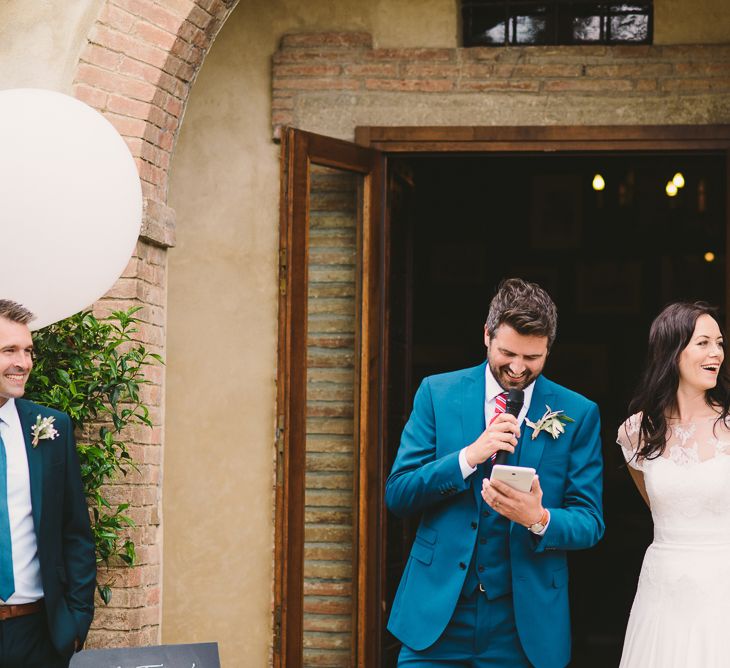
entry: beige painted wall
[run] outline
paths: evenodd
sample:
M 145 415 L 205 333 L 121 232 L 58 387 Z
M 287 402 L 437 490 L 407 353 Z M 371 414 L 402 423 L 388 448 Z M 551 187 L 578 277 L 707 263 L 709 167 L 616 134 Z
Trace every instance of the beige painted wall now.
M 730 42 L 730 2 L 725 0 L 654 0 L 654 11 L 655 17 L 654 44 L 678 44 L 723 43 Z
M 307 4 L 291 0 L 241 0 L 212 48 L 194 87 L 173 160 L 169 203 L 177 212 L 178 246 L 170 252 L 166 445 L 163 493 L 165 538 L 163 606 L 163 641 L 219 640 L 224 666 L 262 666 L 269 660 L 273 557 L 274 408 L 276 363 L 279 149 L 270 139 L 270 59 L 285 32 L 321 30 L 364 30 L 372 33 L 376 47 L 420 46 L 453 47 L 457 45 L 457 17 L 455 0 L 381 0 L 366 4 L 358 0 L 310 0 Z M 730 40 L 730 19 L 723 0 L 702 0 L 711 22 L 694 23 L 678 17 L 681 1 L 657 0 L 657 41 L 674 43 Z M 661 23 L 669 16 L 676 30 Z
M 46 88 L 70 94 L 73 76 L 79 55 L 94 20 L 103 4 L 103 0 L 39 0 L 31 2 L 24 0 L 1 0 L 0 5 L 0 89 L 24 87 Z

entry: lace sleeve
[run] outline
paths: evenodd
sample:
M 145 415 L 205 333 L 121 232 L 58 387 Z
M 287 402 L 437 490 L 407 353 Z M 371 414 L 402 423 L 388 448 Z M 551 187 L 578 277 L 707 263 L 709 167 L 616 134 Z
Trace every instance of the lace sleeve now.
M 641 415 L 637 413 L 628 418 L 618 429 L 617 442 L 621 447 L 625 459 L 630 467 L 643 472 L 643 462 L 637 461 L 636 454 L 638 448 L 639 434 Z

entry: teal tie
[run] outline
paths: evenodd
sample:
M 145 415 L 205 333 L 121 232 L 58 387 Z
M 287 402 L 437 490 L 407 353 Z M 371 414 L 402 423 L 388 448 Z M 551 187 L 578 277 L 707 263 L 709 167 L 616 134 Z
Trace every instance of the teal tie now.
M 15 588 L 12 555 L 12 548 L 8 507 L 7 472 L 7 456 L 5 446 L 0 434 L 0 599 L 7 601 L 14 592 Z

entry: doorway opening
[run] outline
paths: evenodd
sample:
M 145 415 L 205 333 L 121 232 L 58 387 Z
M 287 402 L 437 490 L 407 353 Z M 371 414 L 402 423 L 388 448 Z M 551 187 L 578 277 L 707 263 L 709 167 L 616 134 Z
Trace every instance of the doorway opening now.
M 413 395 L 423 376 L 479 364 L 484 358 L 483 327 L 490 300 L 501 278 L 516 276 L 539 283 L 548 290 L 559 308 L 558 335 L 545 367 L 546 376 L 595 400 L 601 409 L 604 464 L 605 537 L 594 550 L 570 554 L 573 666 L 616 666 L 643 556 L 652 536 L 651 518 L 630 479 L 615 439 L 643 365 L 649 324 L 666 303 L 678 300 L 705 300 L 720 308 L 722 322 L 726 322 L 726 156 L 724 151 L 635 151 L 631 152 L 485 154 L 393 156 L 388 159 L 391 176 L 389 233 L 385 241 L 391 259 L 387 279 L 389 295 L 388 415 L 384 457 L 386 474 L 397 450 L 399 433 L 409 413 Z M 384 550 L 383 598 L 389 611 L 418 520 L 404 523 L 388 514 Z M 398 644 L 386 633 L 383 644 L 383 666 L 395 665 Z

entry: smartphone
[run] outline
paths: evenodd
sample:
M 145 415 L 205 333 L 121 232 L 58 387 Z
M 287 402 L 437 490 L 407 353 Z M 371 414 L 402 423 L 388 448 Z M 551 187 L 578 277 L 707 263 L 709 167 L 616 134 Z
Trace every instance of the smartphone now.
M 535 468 L 504 465 L 493 465 L 490 480 L 499 480 L 522 492 L 529 492 L 536 472 Z

